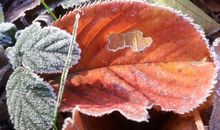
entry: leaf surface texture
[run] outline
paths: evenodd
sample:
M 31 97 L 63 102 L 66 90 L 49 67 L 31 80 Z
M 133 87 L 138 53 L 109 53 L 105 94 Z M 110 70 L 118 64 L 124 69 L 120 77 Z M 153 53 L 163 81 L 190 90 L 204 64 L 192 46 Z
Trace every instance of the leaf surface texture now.
M 37 73 L 60 73 L 64 67 L 65 60 L 67 56 L 68 50 L 69 45 L 71 40 L 71 35 L 65 31 L 58 29 L 60 28 L 53 27 L 49 27 L 41 28 L 40 24 L 35 23 L 28 27 L 19 35 L 15 46 L 8 49 L 7 50 L 7 56 L 9 57 L 14 69 L 15 68 L 21 66 L 32 70 Z M 74 44 L 73 55 L 71 61 L 71 65 L 75 65 L 78 61 L 80 58 L 80 49 L 79 49 L 77 44 Z
M 212 61 L 203 30 L 198 30 L 197 25 L 193 24 L 188 18 L 176 12 L 166 8 L 142 2 L 112 2 L 99 2 L 79 8 L 71 12 L 53 24 L 55 26 L 70 32 L 73 26 L 74 18 L 78 12 L 82 12 L 78 29 L 77 40 L 82 51 L 81 59 L 79 63 L 71 69 L 71 73 L 68 78 L 69 79 L 66 88 L 61 109 L 63 111 L 70 111 L 76 107 L 80 107 L 79 111 L 89 115 L 98 116 L 115 111 L 121 112 L 126 118 L 137 121 L 146 121 L 149 116 L 146 109 L 150 109 L 152 106 L 157 105 L 161 106 L 162 110 L 169 111 L 174 111 L 178 113 L 185 113 L 195 108 L 204 101 L 211 91 L 214 86 L 215 65 Z M 108 42 L 108 37 L 113 34 L 125 33 L 137 30 L 143 32 L 143 37 L 152 37 L 152 42 L 150 46 L 141 51 L 134 51 L 130 48 L 124 48 L 113 52 L 107 48 Z M 53 85 L 56 89 L 59 85 L 54 81 Z
M 52 111 L 54 111 L 55 103 L 55 94 L 49 84 L 45 82 L 35 74 L 29 70 L 19 67 L 18 67 L 9 78 L 6 88 L 7 93 L 6 98 L 7 96 L 7 101 L 8 109 L 11 119 L 14 124 L 15 128 L 21 130 L 28 130 L 28 129 L 32 130 L 47 129 L 51 128 L 51 123 L 53 118 L 53 114 Z

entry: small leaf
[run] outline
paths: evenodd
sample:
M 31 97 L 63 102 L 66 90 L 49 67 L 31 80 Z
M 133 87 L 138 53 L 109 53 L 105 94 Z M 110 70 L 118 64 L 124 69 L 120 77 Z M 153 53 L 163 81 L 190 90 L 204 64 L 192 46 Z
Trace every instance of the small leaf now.
M 129 47 L 134 51 L 136 52 L 141 51 L 142 51 L 147 47 L 148 47 L 152 44 L 153 40 L 151 37 L 143 37 L 143 33 L 140 31 L 136 30 L 132 32 L 128 32 L 123 34 L 119 33 L 115 34 L 110 34 L 110 37 L 109 35 L 108 40 L 109 42 L 107 46 L 108 48 L 109 49 L 113 51 L 118 51 L 116 50 L 123 49 Z
M 51 128 L 51 122 L 53 117 L 53 113 L 55 105 L 55 96 L 49 84 L 45 82 L 35 74 L 33 73 L 29 70 L 19 67 L 18 67 L 9 78 L 6 88 L 7 96 L 6 94 L 7 100 L 8 109 L 12 122 L 13 122 L 16 129 L 21 130 L 26 130 L 28 129 L 33 130 L 40 129 L 38 130 Z
M 73 8 L 73 7 L 81 5 L 82 3 L 89 2 L 89 0 L 61 0 L 60 4 L 64 9 Z
M 208 33 L 212 31 L 214 30 L 212 29 L 220 28 L 220 24 L 219 24 L 213 19 L 209 16 L 202 10 L 196 6 L 189 0 L 149 0 L 151 1 L 160 4 L 168 6 L 174 8 L 183 12 L 184 13 L 185 13 L 191 17 L 194 18 L 195 22 L 203 27 L 206 32 Z
M 66 55 L 67 57 L 68 51 L 68 47 L 70 43 L 71 39 L 71 35 L 65 31 L 59 29 L 55 27 L 46 27 L 42 29 L 39 24 L 36 24 L 36 23 L 28 27 L 18 36 L 17 41 L 15 46 L 6 50 L 8 56 L 14 68 L 19 67 L 17 66 L 22 66 L 26 68 L 30 68 L 32 70 L 37 73 L 54 73 L 61 72 L 64 66 Z M 77 44 L 74 44 L 73 54 L 72 59 L 71 65 L 75 65 L 77 63 L 80 58 L 80 49 L 79 49 Z

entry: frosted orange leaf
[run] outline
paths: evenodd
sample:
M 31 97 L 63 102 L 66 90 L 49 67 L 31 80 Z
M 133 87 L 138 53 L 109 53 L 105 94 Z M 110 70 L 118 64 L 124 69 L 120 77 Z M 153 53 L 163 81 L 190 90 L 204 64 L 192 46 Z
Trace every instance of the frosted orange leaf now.
M 61 110 L 64 111 L 70 111 L 77 106 L 80 112 L 90 115 L 98 116 L 115 111 L 119 111 L 128 119 L 139 121 L 147 121 L 148 116 L 147 109 L 151 108 L 155 105 L 159 105 L 165 111 L 174 111 L 182 114 L 195 108 L 204 101 L 214 86 L 215 66 L 210 55 L 206 40 L 201 29 L 200 31 L 197 25 L 193 24 L 190 19 L 172 10 L 142 2 L 128 2 L 124 1 L 118 2 L 110 1 L 112 2 L 99 2 L 76 9 L 57 21 L 53 25 L 72 33 L 75 14 L 79 12 L 81 16 L 78 29 L 77 40 L 82 51 L 81 59 L 78 65 L 74 66 L 71 70 L 65 90 Z M 130 48 L 123 48 L 116 51 L 112 51 L 107 48 L 109 36 L 113 34 L 125 34 L 136 30 L 143 32 L 143 37 L 148 37 L 152 38 L 152 43 L 141 51 L 135 51 Z M 53 83 L 55 89 L 59 84 Z

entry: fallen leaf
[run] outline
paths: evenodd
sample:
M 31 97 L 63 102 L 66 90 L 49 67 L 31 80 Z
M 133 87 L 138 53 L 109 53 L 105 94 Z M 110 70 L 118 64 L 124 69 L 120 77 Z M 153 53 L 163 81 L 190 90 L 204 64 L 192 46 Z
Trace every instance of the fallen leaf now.
M 82 51 L 80 62 L 70 70 L 70 73 L 66 87 L 61 107 L 61 111 L 72 111 L 76 106 L 80 107 L 79 111 L 86 114 L 94 116 L 100 116 L 114 111 L 118 111 L 128 119 L 139 121 L 147 121 L 149 116 L 147 110 L 151 108 L 155 105 L 159 105 L 165 111 L 174 111 L 182 114 L 191 110 L 197 107 L 204 102 L 214 86 L 215 66 L 211 59 L 204 32 L 183 15 L 172 10 L 147 3 L 141 2 L 116 2 L 112 1 L 110 2 L 99 2 L 76 9 L 57 21 L 53 25 L 66 30 L 71 33 L 73 28 L 74 18 L 77 13 L 81 13 L 81 17 L 78 29 L 77 40 Z M 151 37 L 153 41 L 151 45 L 140 52 L 135 52 L 129 48 L 120 49 L 114 52 L 107 48 L 109 34 L 125 33 L 133 31 L 138 30 L 142 32 L 144 37 Z M 56 90 L 59 84 L 54 81 L 53 85 Z
M 10 2 L 10 6 L 7 7 L 5 11 L 5 20 L 8 22 L 12 22 L 16 20 L 20 17 L 21 17 L 25 16 L 25 12 L 28 10 L 30 10 L 34 8 L 38 5 L 40 5 L 40 0 L 15 0 L 12 2 Z

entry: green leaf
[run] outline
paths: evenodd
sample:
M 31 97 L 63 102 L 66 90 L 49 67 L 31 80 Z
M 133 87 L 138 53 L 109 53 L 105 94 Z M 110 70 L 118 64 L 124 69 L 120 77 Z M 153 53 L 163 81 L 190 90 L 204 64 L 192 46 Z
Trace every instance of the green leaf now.
M 194 19 L 196 23 L 202 26 L 207 33 L 209 33 L 216 29 L 216 28 L 220 28 L 220 24 L 219 24 L 213 19 L 204 12 L 199 8 L 191 2 L 188 0 L 150 0 L 151 2 L 160 4 L 168 6 L 176 9 L 181 11 Z
M 20 67 L 18 67 L 13 73 L 10 77 L 6 86 L 6 93 L 8 109 L 11 119 L 14 124 L 15 128 L 18 130 L 45 130 L 51 128 L 51 122 L 53 118 L 53 113 L 55 105 L 55 95 L 51 88 L 49 84 L 45 82 L 39 77 L 31 71 L 27 69 Z
M 7 55 L 9 58 L 14 68 L 21 66 L 25 67 L 23 68 L 28 68 L 32 70 L 37 73 L 57 73 L 61 72 L 64 67 L 65 60 L 67 56 L 68 52 L 68 48 L 71 40 L 71 35 L 65 31 L 55 27 L 49 27 L 41 28 L 40 24 L 35 23 L 23 30 L 21 33 L 18 37 L 15 46 L 6 50 Z M 77 64 L 79 59 L 80 59 L 80 54 L 81 52 L 78 46 L 78 44 L 74 44 L 74 48 L 72 52 L 73 55 L 71 61 L 72 59 L 71 65 L 73 65 Z
M 89 0 L 61 0 L 60 4 L 64 9 L 73 8 L 73 7 L 81 5 L 82 3 L 89 2 Z

